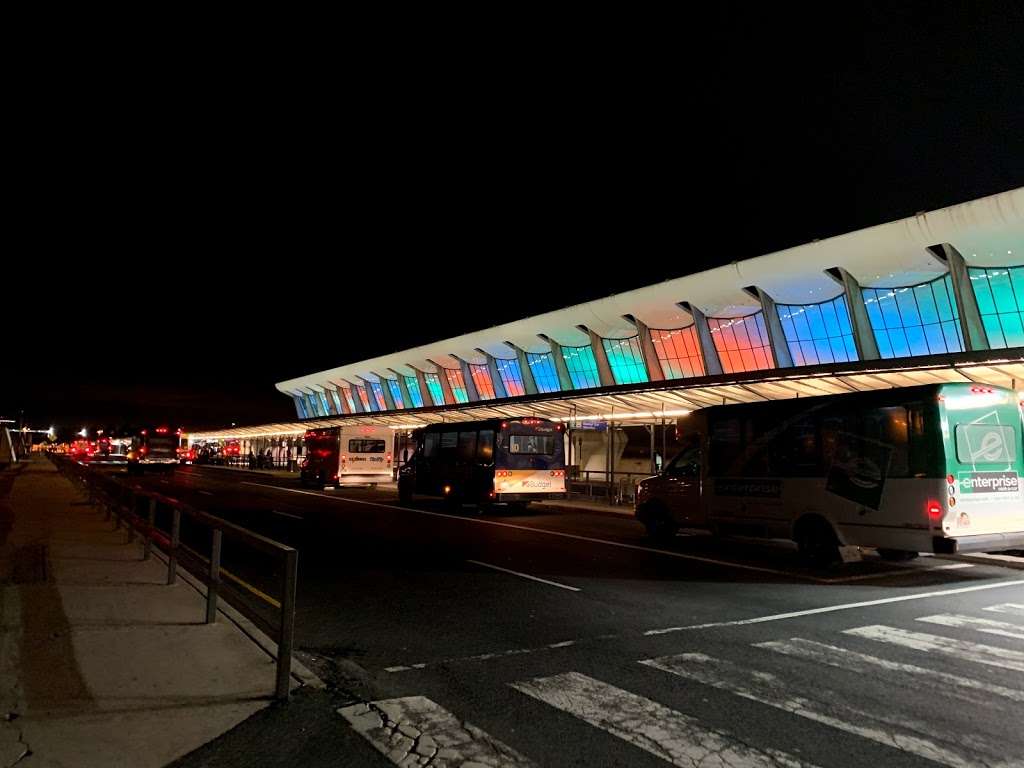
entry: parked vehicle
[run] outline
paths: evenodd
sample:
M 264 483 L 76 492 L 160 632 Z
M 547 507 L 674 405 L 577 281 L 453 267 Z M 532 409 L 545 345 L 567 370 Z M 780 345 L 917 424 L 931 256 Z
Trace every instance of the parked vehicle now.
M 1013 390 L 956 383 L 705 408 L 678 421 L 687 444 L 660 474 L 639 482 L 634 513 L 653 538 L 672 537 L 680 527 L 712 530 L 716 534 L 792 539 L 810 561 L 833 561 L 841 544 L 877 548 L 883 557 L 902 560 L 923 553 L 951 553 L 1024 547 L 1024 451 L 1018 395 Z
M 393 479 L 392 429 L 384 427 L 358 426 L 347 426 L 310 430 L 305 433 L 306 456 L 300 467 L 300 480 L 305 485 L 316 485 L 321 487 L 331 485 L 373 485 Z

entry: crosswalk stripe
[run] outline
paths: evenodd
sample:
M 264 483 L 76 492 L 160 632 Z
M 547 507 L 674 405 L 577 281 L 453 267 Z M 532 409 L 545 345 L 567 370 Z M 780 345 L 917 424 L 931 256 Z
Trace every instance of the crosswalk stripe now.
M 769 768 L 799 768 L 809 764 L 779 750 L 753 748 L 734 739 L 724 732 L 706 729 L 694 718 L 676 711 L 656 702 L 576 672 L 569 672 L 549 677 L 511 683 L 511 687 L 588 723 L 677 766 L 706 766 L 710 768 L 753 768 L 760 765 Z
M 993 612 L 1002 613 L 1018 616 L 1024 616 L 1024 604 L 1006 603 L 986 607 L 982 610 Z
M 766 649 L 792 657 L 801 658 L 852 672 L 874 675 L 880 669 L 917 676 L 916 684 L 929 686 L 941 692 L 965 698 L 977 703 L 991 703 L 991 695 L 999 696 L 1018 702 L 1024 702 L 1024 691 L 911 664 L 893 661 L 835 646 L 801 638 L 792 638 L 788 640 L 757 643 L 754 647 Z M 970 692 L 978 692 L 974 696 Z
M 492 768 L 533 768 L 535 763 L 473 725 L 463 721 L 430 699 L 420 696 L 412 696 L 351 705 L 337 710 L 378 752 L 384 755 L 394 764 L 405 767 L 432 765 L 477 765 Z
M 861 710 L 838 701 L 824 688 L 816 693 L 829 697 L 827 701 L 819 701 L 791 693 L 780 678 L 769 673 L 743 669 L 727 661 L 716 659 L 701 653 L 686 653 L 646 660 L 640 664 L 668 672 L 807 719 L 859 736 L 886 746 L 954 768 L 966 768 L 979 765 L 977 754 L 965 754 L 964 749 L 997 755 L 996 749 L 972 735 L 939 730 L 924 722 L 904 719 L 890 712 Z M 989 768 L 1010 765 L 989 759 L 984 761 Z
M 925 633 L 914 632 L 881 625 L 873 625 L 844 630 L 845 634 L 856 636 L 922 651 L 939 653 L 982 664 L 1024 672 L 1024 652 L 1006 649 Z
M 940 614 L 916 618 L 917 621 L 957 628 L 972 628 L 984 633 L 1024 640 L 1024 627 L 1006 622 L 968 616 L 952 614 Z

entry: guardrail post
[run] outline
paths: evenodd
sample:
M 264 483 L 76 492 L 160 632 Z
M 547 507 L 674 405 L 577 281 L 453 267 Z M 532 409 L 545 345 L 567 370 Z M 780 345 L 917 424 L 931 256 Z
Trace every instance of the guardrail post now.
M 175 507 L 172 510 L 172 522 L 171 535 L 168 556 L 168 566 L 167 585 L 172 585 L 176 583 L 177 558 L 177 551 L 180 539 L 180 531 L 181 513 L 179 508 Z
M 151 557 L 152 544 L 155 525 L 156 499 L 150 498 L 148 506 L 148 516 L 147 521 L 148 525 L 144 535 L 144 560 L 149 560 Z
M 297 579 L 297 550 L 291 549 L 285 553 L 283 580 L 283 589 L 281 597 L 281 618 L 277 654 L 277 675 L 275 696 L 280 700 L 287 700 L 289 695 L 294 626 L 295 602 Z
M 218 529 L 213 529 L 212 545 L 209 568 L 209 579 L 207 587 L 206 624 L 214 623 L 216 619 L 217 603 L 220 578 L 220 565 L 222 541 L 222 531 Z

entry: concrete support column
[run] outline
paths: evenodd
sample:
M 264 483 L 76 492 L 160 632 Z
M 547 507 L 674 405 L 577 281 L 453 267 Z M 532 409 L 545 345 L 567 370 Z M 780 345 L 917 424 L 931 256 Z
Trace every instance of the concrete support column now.
M 393 397 L 392 393 L 385 377 L 377 374 L 383 394 L 385 402 L 386 410 L 391 411 L 397 410 L 397 407 Z
M 564 358 L 562 354 L 561 345 L 556 341 L 540 333 L 539 337 L 548 342 L 551 349 L 551 353 L 559 381 L 560 389 L 564 391 L 573 391 L 573 386 L 572 381 Z
M 526 352 L 517 346 L 508 342 L 504 342 L 509 346 L 515 349 L 517 356 L 526 394 L 536 394 L 539 392 Z
M 398 383 L 400 394 L 407 409 L 415 407 L 406 382 L 405 376 L 392 369 L 388 369 L 388 372 L 394 375 Z
M 638 331 L 640 346 L 646 366 L 649 381 L 664 381 L 665 377 L 662 366 L 652 339 L 650 329 L 641 321 L 633 317 L 629 317 L 630 321 L 635 325 Z
M 577 327 L 588 334 L 592 351 L 597 365 L 599 380 L 601 386 L 614 386 L 616 383 L 603 343 L 603 338 L 585 326 L 582 325 Z
M 932 249 L 932 254 L 939 255 L 937 251 L 941 252 L 940 258 L 947 264 L 957 306 L 961 330 L 966 351 L 986 350 L 990 348 L 967 268 L 964 258 L 954 246 L 945 243 Z
M 477 402 L 481 400 L 475 382 L 472 377 L 470 366 L 468 362 L 457 357 L 456 358 L 459 362 L 461 370 L 466 387 L 467 395 L 470 402 Z
M 495 393 L 495 397 L 499 399 L 509 397 L 498 369 L 498 365 L 496 359 L 486 351 L 478 349 L 477 351 L 485 356 L 489 373 Z
M 793 359 L 785 336 L 774 300 L 763 290 L 756 286 L 743 289 L 750 295 L 757 299 L 761 305 L 769 340 L 777 368 L 785 368 L 794 367 Z
M 360 414 L 365 413 L 362 401 L 357 390 L 357 385 L 347 380 L 347 382 L 351 388 L 353 396 L 353 402 L 355 413 Z
M 860 360 L 875 360 L 880 359 L 877 343 L 864 302 L 861 286 L 855 277 L 841 267 L 835 267 L 825 271 L 843 287 L 844 294 L 848 308 L 856 348 Z
M 443 366 L 438 364 L 431 359 L 426 360 L 431 363 L 437 370 L 437 375 L 446 404 L 457 404 L 449 382 Z
M 706 316 L 701 310 L 687 302 L 683 301 L 678 304 L 693 317 L 706 373 L 708 375 L 721 375 L 723 371 L 720 359 L 712 338 Z

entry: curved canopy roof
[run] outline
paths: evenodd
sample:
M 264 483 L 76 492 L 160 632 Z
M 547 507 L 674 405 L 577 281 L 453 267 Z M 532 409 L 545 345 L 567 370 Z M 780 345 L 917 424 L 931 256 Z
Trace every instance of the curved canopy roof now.
M 836 297 L 843 290 L 826 270 L 842 267 L 865 287 L 893 287 L 919 283 L 946 273 L 946 264 L 931 250 L 948 243 L 961 253 L 970 266 L 1001 266 L 1024 263 L 1024 187 L 999 194 L 734 263 L 653 285 L 375 358 L 351 363 L 277 383 L 277 389 L 287 394 L 321 388 L 329 382 L 371 380 L 397 372 L 412 376 L 416 369 L 434 373 L 436 366 L 457 367 L 459 359 L 475 363 L 484 362 L 481 350 L 497 357 L 513 357 L 516 347 L 528 352 L 549 352 L 549 339 L 567 347 L 589 344 L 588 329 L 605 338 L 623 338 L 637 333 L 630 316 L 653 328 L 679 328 L 692 323 L 692 316 L 679 305 L 684 302 L 712 317 L 738 317 L 758 311 L 761 304 L 745 289 L 754 285 L 782 304 L 808 304 Z

